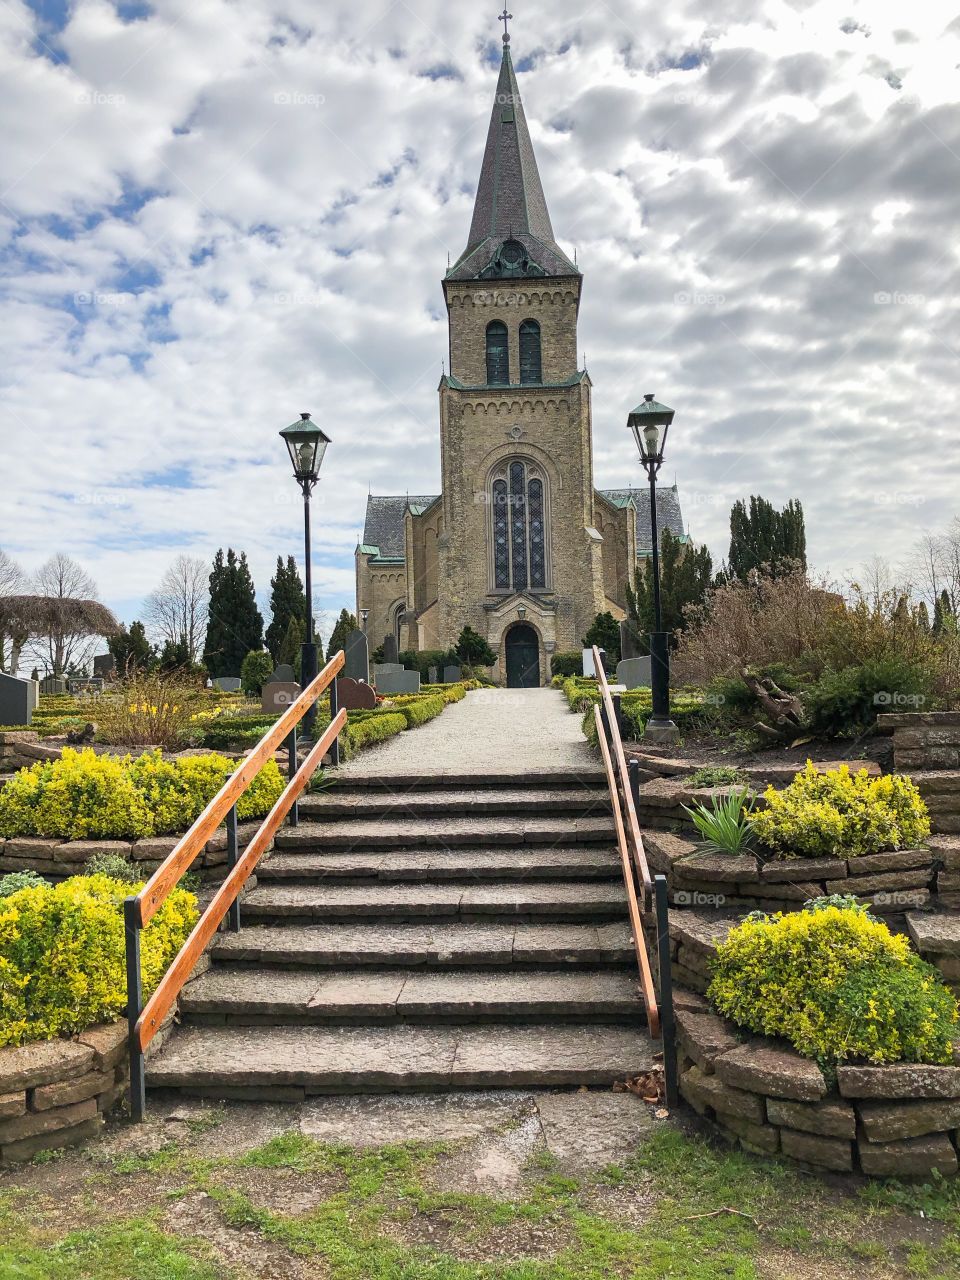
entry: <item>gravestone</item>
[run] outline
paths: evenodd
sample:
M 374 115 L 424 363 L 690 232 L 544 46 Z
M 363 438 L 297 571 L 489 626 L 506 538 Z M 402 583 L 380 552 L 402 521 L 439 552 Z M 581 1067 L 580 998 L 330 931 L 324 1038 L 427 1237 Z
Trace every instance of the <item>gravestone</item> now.
M 376 705 L 376 693 L 370 684 L 347 677 L 341 677 L 337 681 L 338 704 L 340 708 L 348 710 L 355 709 L 373 709 Z
M 384 637 L 383 648 L 383 660 L 384 664 L 397 664 L 399 660 L 398 646 L 396 638 L 392 633 Z
M 584 677 L 596 677 L 597 675 L 593 658 L 593 653 L 591 648 L 584 648 L 582 651 L 582 673 Z M 601 662 L 605 657 L 605 651 L 600 649 Z
M 345 659 L 343 670 L 343 677 L 359 682 L 368 683 L 370 678 L 368 644 L 366 634 L 359 630 L 353 630 L 346 635 L 343 646 Z
M 462 671 L 461 667 L 457 665 L 446 665 L 443 669 L 443 683 L 453 683 L 457 682 L 461 679 Z
M 241 678 L 232 676 L 222 676 L 214 679 L 213 686 L 220 691 L 229 693 L 238 692 L 241 688 Z
M 0 724 L 11 725 L 27 725 L 31 723 L 32 713 L 37 708 L 39 696 L 39 683 L 31 679 L 20 679 L 0 672 Z
M 386 695 L 397 694 L 414 694 L 420 692 L 420 676 L 418 671 L 408 671 L 402 668 L 398 671 L 388 672 L 377 678 L 376 689 L 377 693 Z
M 100 694 L 103 690 L 104 683 L 103 678 L 69 677 L 67 681 L 68 693 L 74 695 L 82 693 L 93 694 Z
M 380 675 L 402 672 L 405 668 L 399 663 L 382 663 L 378 664 L 373 664 L 372 668 L 374 684 Z
M 621 655 L 621 660 L 627 660 L 643 656 L 641 652 L 634 626 L 630 619 L 623 619 L 619 624 Z
M 294 702 L 301 692 L 301 686 L 295 681 L 271 681 L 262 686 L 261 699 L 261 708 L 263 712 L 280 714 L 284 711 Z
M 106 680 L 114 677 L 115 673 L 115 661 L 111 653 L 95 655 L 93 659 L 93 675 Z
M 428 668 L 428 683 L 432 684 L 437 684 L 439 679 L 438 673 L 438 669 L 435 665 Z
M 279 664 L 271 676 L 269 683 L 284 683 L 297 682 L 296 674 L 293 667 L 288 664 Z
M 67 693 L 68 685 L 66 680 L 60 677 L 46 676 L 40 683 L 40 693 L 44 695 L 62 695 Z
M 651 660 L 650 655 L 627 658 L 617 664 L 616 681 L 629 689 L 651 686 Z

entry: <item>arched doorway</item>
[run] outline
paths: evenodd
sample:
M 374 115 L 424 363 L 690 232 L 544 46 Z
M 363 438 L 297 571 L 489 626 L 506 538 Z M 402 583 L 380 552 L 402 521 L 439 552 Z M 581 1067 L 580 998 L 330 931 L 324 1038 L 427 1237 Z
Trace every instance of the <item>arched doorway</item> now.
M 537 634 L 533 627 L 523 622 L 512 627 L 505 636 L 506 681 L 507 686 L 513 688 L 533 688 L 540 687 L 539 643 Z

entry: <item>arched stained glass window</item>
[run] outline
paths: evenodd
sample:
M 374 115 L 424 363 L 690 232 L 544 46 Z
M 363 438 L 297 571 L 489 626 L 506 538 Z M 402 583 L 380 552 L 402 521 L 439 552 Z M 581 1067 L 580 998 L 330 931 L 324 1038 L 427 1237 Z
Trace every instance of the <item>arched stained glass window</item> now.
M 545 479 L 535 464 L 512 458 L 494 472 L 491 488 L 492 512 L 491 529 L 493 541 L 492 553 L 494 589 L 522 591 L 528 588 L 546 589 L 548 577 L 547 533 L 548 518 Z
M 520 384 L 540 384 L 542 380 L 541 347 L 541 333 L 540 326 L 535 320 L 525 320 L 519 328 Z
M 508 333 L 506 325 L 500 321 L 492 321 L 486 328 L 486 373 L 488 385 L 509 385 Z

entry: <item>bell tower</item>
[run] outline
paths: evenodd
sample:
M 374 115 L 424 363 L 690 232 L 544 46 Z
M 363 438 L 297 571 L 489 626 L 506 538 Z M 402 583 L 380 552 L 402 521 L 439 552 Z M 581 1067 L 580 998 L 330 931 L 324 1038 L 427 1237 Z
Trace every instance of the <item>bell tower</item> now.
M 556 242 L 513 64 L 505 9 L 502 58 L 467 245 L 443 280 L 449 327 L 449 369 L 440 386 L 443 529 L 438 545 L 439 631 L 453 642 L 466 623 L 485 636 L 498 656 L 500 679 L 513 684 L 547 683 L 551 651 L 575 649 L 604 601 L 602 540 L 595 527 L 589 376 L 577 366 L 577 320 L 583 279 L 578 268 Z M 536 672 L 529 661 L 535 638 L 538 651 Z

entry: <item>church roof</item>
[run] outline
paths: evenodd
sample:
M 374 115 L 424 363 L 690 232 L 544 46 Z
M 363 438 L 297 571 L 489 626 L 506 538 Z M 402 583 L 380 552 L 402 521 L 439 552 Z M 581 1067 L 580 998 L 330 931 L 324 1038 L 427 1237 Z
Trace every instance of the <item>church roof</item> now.
M 637 510 L 636 525 L 637 552 L 639 556 L 648 556 L 652 550 L 649 489 L 645 487 L 596 491 L 614 506 L 623 508 L 632 501 Z M 657 506 L 658 528 L 662 532 L 665 527 L 676 537 L 686 540 L 684 525 L 676 484 L 669 487 L 660 485 L 657 489 Z
M 492 110 L 467 248 L 447 274 L 448 279 L 500 278 L 517 275 L 554 276 L 579 275 L 578 270 L 556 243 L 513 65 L 507 36 Z M 523 253 L 509 247 L 501 258 L 501 251 L 507 241 L 522 247 Z
M 380 496 L 368 495 L 364 530 L 361 549 L 382 559 L 405 559 L 404 519 L 408 505 L 416 514 L 420 514 L 437 500 L 439 495 L 425 496 Z

